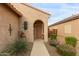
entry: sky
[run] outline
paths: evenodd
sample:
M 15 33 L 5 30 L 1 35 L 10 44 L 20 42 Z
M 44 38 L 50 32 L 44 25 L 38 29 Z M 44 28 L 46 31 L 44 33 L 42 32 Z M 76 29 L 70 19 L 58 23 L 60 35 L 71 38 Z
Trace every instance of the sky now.
M 79 3 L 32 3 L 31 5 L 39 9 L 47 12 L 51 14 L 50 18 L 48 20 L 48 25 L 54 24 L 55 23 L 66 18 L 76 14 L 79 14 Z

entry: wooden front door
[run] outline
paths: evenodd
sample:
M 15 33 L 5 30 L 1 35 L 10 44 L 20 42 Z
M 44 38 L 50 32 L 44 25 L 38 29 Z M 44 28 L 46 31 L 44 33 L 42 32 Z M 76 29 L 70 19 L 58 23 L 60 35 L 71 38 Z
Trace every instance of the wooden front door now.
M 42 39 L 43 35 L 42 37 L 43 33 L 43 23 L 39 21 L 35 23 L 34 26 L 34 35 L 35 39 Z

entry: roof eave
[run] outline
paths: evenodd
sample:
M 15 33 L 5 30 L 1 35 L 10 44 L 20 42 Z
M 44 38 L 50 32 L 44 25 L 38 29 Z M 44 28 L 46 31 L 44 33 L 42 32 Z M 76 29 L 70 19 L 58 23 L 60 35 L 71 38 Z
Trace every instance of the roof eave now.
M 8 6 L 16 13 L 20 16 L 22 16 L 22 13 L 17 10 L 11 3 L 6 3 L 7 7 Z
M 52 14 L 50 14 L 39 9 L 27 4 L 23 3 L 20 3 L 26 6 L 30 7 L 41 12 L 50 16 Z
M 51 25 L 49 25 L 49 27 L 53 26 L 64 23 L 70 21 L 74 20 L 79 18 L 79 14 L 75 15 L 72 15 L 72 16 L 60 21 L 55 23 Z

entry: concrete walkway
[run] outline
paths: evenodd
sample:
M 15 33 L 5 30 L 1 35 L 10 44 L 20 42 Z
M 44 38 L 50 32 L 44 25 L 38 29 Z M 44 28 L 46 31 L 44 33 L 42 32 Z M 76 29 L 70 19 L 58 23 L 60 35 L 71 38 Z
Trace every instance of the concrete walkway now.
M 39 39 L 37 40 L 35 40 L 33 46 L 31 53 L 31 56 L 49 56 L 48 50 L 47 49 L 45 45 L 44 44 L 43 40 Z

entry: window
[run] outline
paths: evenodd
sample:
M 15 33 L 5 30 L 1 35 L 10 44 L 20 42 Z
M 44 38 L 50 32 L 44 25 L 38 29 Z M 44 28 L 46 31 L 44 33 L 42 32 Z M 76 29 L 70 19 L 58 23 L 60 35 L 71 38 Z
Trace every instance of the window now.
M 71 24 L 65 25 L 65 26 L 64 30 L 65 28 L 65 33 L 71 33 Z
M 27 23 L 28 22 L 24 21 L 24 30 L 27 30 Z
M 9 29 L 10 37 L 12 32 L 11 24 L 9 24 Z

